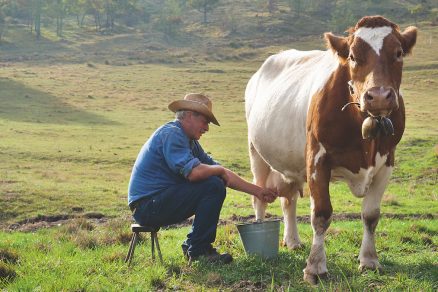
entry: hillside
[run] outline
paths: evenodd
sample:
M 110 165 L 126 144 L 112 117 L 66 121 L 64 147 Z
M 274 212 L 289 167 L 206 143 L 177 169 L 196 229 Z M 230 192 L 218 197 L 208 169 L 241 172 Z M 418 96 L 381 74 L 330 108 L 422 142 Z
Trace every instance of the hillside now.
M 247 60 L 255 57 L 267 47 L 274 45 L 292 47 L 295 42 L 318 38 L 326 31 L 333 31 L 340 34 L 364 15 L 381 14 L 404 26 L 414 24 L 414 16 L 410 11 L 418 1 L 338 1 L 336 6 L 328 6 L 332 1 L 307 1 L 298 13 L 290 4 L 297 1 L 275 1 L 275 8 L 270 13 L 267 5 L 268 1 L 259 1 L 245 0 L 241 1 L 221 0 L 209 14 L 207 23 L 203 23 L 203 13 L 188 6 L 181 8 L 176 12 L 169 12 L 170 1 L 143 0 L 147 5 L 147 21 L 131 20 L 125 15 L 117 18 L 114 27 L 110 30 L 95 27 L 95 16 L 84 13 L 82 27 L 78 26 L 76 15 L 67 15 L 64 20 L 62 37 L 56 35 L 56 22 L 48 15 L 42 15 L 41 39 L 35 41 L 35 31 L 21 19 L 13 19 L 9 16 L 9 23 L 4 27 L 0 44 L 0 61 L 6 62 L 17 61 L 34 61 L 75 63 L 92 62 L 120 65 L 151 63 L 192 63 L 210 61 Z M 422 25 L 429 25 L 434 22 L 434 14 L 423 11 L 416 16 Z M 176 22 L 162 22 L 172 16 L 177 18 Z M 435 7 L 431 1 L 427 7 Z

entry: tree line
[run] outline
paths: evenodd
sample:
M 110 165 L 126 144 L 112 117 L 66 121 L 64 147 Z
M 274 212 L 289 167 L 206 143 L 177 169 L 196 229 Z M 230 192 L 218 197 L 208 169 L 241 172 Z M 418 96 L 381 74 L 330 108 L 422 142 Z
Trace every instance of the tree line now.
M 174 34 L 183 25 L 187 10 L 196 10 L 200 12 L 199 23 L 208 23 L 210 14 L 219 6 L 232 6 L 234 1 L 226 0 L 0 0 L 0 38 L 9 25 L 19 24 L 25 24 L 38 40 L 41 36 L 41 25 L 56 27 L 56 33 L 58 37 L 63 38 L 65 18 L 74 19 L 78 27 L 84 27 L 84 19 L 92 19 L 92 25 L 97 32 L 104 33 L 115 33 L 118 26 L 141 28 L 153 24 L 154 28 L 170 35 Z M 438 8 L 433 5 L 433 0 L 426 0 L 410 1 L 409 5 L 397 8 L 390 8 L 394 11 L 385 10 L 386 4 L 396 1 L 384 0 L 240 0 L 245 5 L 252 5 L 256 9 L 266 12 L 274 16 L 286 7 L 290 16 L 298 19 L 304 15 L 309 15 L 325 21 L 331 25 L 333 30 L 343 29 L 357 19 L 356 14 L 370 14 L 407 13 L 413 16 L 414 20 L 428 18 L 437 23 Z

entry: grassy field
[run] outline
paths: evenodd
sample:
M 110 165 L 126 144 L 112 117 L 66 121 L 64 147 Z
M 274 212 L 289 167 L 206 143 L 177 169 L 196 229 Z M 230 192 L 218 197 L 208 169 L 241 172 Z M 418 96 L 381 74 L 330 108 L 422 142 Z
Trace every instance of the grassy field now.
M 212 96 L 220 127 L 211 126 L 210 131 L 200 142 L 220 162 L 250 180 L 243 98 L 246 82 L 269 54 L 288 48 L 322 48 L 322 40 L 316 37 L 282 47 L 267 47 L 254 50 L 245 46 L 226 50 L 226 55 L 217 55 L 220 62 L 205 58 L 210 52 L 195 53 L 193 59 L 188 50 L 172 51 L 172 59 L 182 58 L 184 62 L 164 65 L 148 63 L 119 54 L 101 57 L 86 52 L 89 47 L 104 47 L 110 41 L 97 39 L 88 46 L 54 46 L 43 43 L 38 55 L 19 54 L 11 46 L 1 52 L 0 73 L 0 287 L 9 290 L 174 290 L 311 290 L 302 280 L 302 272 L 311 244 L 311 226 L 304 220 L 299 227 L 305 248 L 293 252 L 281 247 L 278 259 L 267 261 L 245 255 L 232 219 L 253 215 L 249 196 L 230 190 L 223 209 L 217 242 L 220 249 L 230 251 L 236 259 L 231 265 L 218 268 L 202 262 L 188 267 L 180 251 L 180 245 L 190 227 L 170 228 L 159 233 L 165 265 L 151 263 L 149 251 L 150 242 L 147 238 L 138 250 L 131 270 L 122 263 L 128 248 L 130 216 L 126 203 L 126 193 L 131 167 L 141 146 L 156 127 L 173 118 L 166 105 L 188 92 L 205 92 Z M 413 56 L 406 59 L 402 89 L 407 109 L 407 125 L 405 134 L 396 154 L 396 167 L 390 184 L 384 195 L 382 210 L 383 217 L 377 229 L 377 248 L 385 273 L 359 273 L 357 260 L 363 228 L 358 217 L 362 201 L 352 196 L 344 183 L 331 184 L 332 201 L 335 214 L 349 215 L 335 219 L 330 228 L 326 243 L 330 276 L 317 287 L 321 290 L 412 290 L 434 291 L 438 290 L 438 225 L 436 220 L 438 212 L 438 117 L 435 112 L 438 87 L 438 63 L 435 56 L 438 42 L 438 28 L 422 27 Z M 310 214 L 307 190 L 305 198 L 299 200 L 298 215 L 305 219 Z M 267 211 L 274 216 L 281 216 L 280 204 L 275 201 Z M 234 56 L 252 56 L 245 60 Z

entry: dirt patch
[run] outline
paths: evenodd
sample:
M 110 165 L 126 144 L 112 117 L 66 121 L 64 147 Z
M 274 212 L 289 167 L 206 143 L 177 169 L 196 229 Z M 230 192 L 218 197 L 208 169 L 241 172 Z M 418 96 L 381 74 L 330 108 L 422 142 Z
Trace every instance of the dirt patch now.
M 104 214 L 96 212 L 90 212 L 83 214 L 61 214 L 48 216 L 43 215 L 19 221 L 10 225 L 5 228 L 0 228 L 4 230 L 12 231 L 33 232 L 42 228 L 47 228 L 64 225 L 76 218 L 84 218 L 95 224 L 107 223 L 108 219 Z M 401 214 L 383 213 L 380 218 L 385 218 L 401 220 L 420 219 L 434 219 L 438 216 L 431 214 Z M 226 225 L 230 224 L 255 222 L 255 215 L 241 216 L 234 213 L 230 218 L 219 220 L 219 225 Z M 361 220 L 361 213 L 343 213 L 341 214 L 333 214 L 332 221 L 346 221 Z M 183 227 L 192 225 L 193 221 L 193 217 L 191 217 L 177 224 L 165 226 L 161 229 L 170 229 Z M 310 216 L 307 215 L 303 216 L 298 216 L 297 221 L 301 223 L 310 223 Z M 266 219 L 277 219 L 281 220 L 284 218 L 268 213 L 266 215 Z
M 32 232 L 44 228 L 49 228 L 55 226 L 59 226 L 67 224 L 70 221 L 76 218 L 84 218 L 93 222 L 93 223 L 100 224 L 106 222 L 107 218 L 102 213 L 94 212 L 89 212 L 89 213 L 74 215 L 67 214 L 49 215 L 39 215 L 35 217 L 22 220 L 12 224 L 7 227 L 6 230 L 13 231 Z
M 381 214 L 381 218 L 385 218 L 402 220 L 417 219 L 433 219 L 438 216 L 431 214 L 399 214 L 385 213 Z M 239 223 L 247 223 L 256 222 L 255 215 L 242 216 L 235 214 L 226 219 L 220 219 L 219 225 L 223 225 Z M 341 214 L 333 214 L 332 219 L 334 221 L 346 221 L 361 220 L 361 213 L 343 213 Z M 182 227 L 191 225 L 194 222 L 192 217 L 177 224 L 169 225 L 162 228 L 169 229 Z M 304 216 L 298 216 L 296 220 L 300 223 L 310 223 L 310 218 L 309 214 Z M 270 214 L 271 213 L 266 213 L 265 219 L 278 219 L 282 221 L 283 217 Z
M 266 286 L 264 283 L 260 282 L 254 282 L 247 280 L 243 280 L 238 282 L 237 282 L 232 286 L 232 290 L 235 291 L 266 291 Z

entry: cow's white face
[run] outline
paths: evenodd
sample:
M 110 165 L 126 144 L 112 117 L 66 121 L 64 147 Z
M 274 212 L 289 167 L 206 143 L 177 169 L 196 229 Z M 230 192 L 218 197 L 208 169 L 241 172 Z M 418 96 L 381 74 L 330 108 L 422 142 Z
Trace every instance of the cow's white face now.
M 337 37 L 331 34 L 325 34 L 329 47 L 335 51 L 341 59 L 341 62 L 348 66 L 351 80 L 349 83 L 350 93 L 359 102 L 361 111 L 366 112 L 372 116 L 389 116 L 391 112 L 399 107 L 399 90 L 402 77 L 403 57 L 410 52 L 412 48 L 415 44 L 417 31 L 414 27 L 407 28 L 403 33 L 399 32 L 397 27 L 391 23 L 387 21 L 386 25 L 371 27 L 363 26 L 355 28 L 348 38 Z

